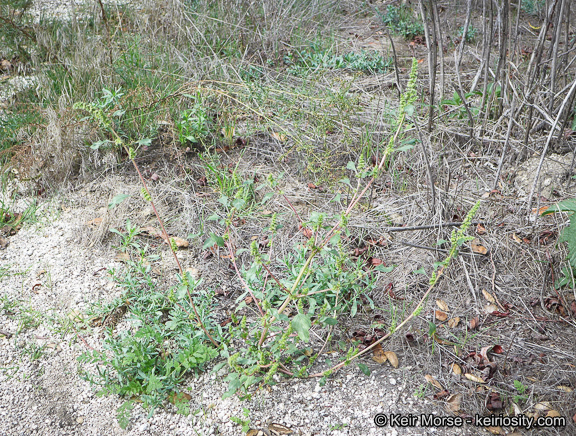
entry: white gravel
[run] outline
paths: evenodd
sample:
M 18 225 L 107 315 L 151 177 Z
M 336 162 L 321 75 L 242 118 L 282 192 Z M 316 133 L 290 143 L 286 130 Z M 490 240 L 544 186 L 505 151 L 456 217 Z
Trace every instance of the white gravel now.
M 176 415 L 170 408 L 159 410 L 149 419 L 143 410 L 135 411 L 129 430 L 121 430 L 114 414 L 123 401 L 116 396 L 97 397 L 92 387 L 78 376 L 76 358 L 88 348 L 72 331 L 60 332 L 58 317 L 66 317 L 73 310 L 84 311 L 90 303 L 102 299 L 108 301 L 120 293 L 101 269 L 120 265 L 113 261 L 115 252 L 106 247 L 95 249 L 82 242 L 82 234 L 86 232 L 86 221 L 95 217 L 108 199 L 95 192 L 85 190 L 44 204 L 39 213 L 43 216 L 38 223 L 26 226 L 10 238 L 10 246 L 0 252 L 0 265 L 11 272 L 0 280 L 1 297 L 20 301 L 17 310 L 27 310 L 40 325 L 19 332 L 20 326 L 9 313 L 0 306 L 0 329 L 13 334 L 12 338 L 0 338 L 0 435 L 237 435 L 242 434 L 240 427 L 229 419 L 232 415 L 244 419 L 243 408 L 248 409 L 252 427 L 264 426 L 270 422 L 282 423 L 305 435 L 351 435 L 436 434 L 437 429 L 413 429 L 379 428 L 372 422 L 376 413 L 422 413 L 432 405 L 413 396 L 414 388 L 424 380 L 413 380 L 411 367 L 395 369 L 368 361 L 373 370 L 368 378 L 353 365 L 339 372 L 322 388 L 316 379 L 283 381 L 275 386 L 262 388 L 250 401 L 242 402 L 236 397 L 221 400 L 228 385 L 222 381 L 225 369 L 218 374 L 206 373 L 188 381 L 192 414 L 188 416 Z M 82 338 L 91 346 L 99 350 L 102 338 L 97 327 L 93 333 Z M 31 347 L 44 345 L 46 349 L 38 359 L 32 360 Z M 459 434 L 456 428 L 447 433 L 445 428 L 441 434 Z M 60 207 L 64 203 L 76 205 L 71 208 Z

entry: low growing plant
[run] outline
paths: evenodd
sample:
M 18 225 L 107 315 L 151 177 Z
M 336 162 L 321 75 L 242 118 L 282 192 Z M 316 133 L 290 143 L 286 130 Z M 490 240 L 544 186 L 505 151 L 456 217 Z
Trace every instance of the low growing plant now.
M 158 287 L 156 281 L 151 277 L 149 260 L 145 256 L 145 249 L 131 254 L 138 261 L 128 261 L 126 272 L 109 271 L 124 289 L 123 296 L 113 304 L 103 308 L 103 317 L 121 305 L 125 305 L 128 328 L 114 334 L 110 329 L 107 333 L 101 351 L 95 350 L 84 353 L 78 360 L 83 365 L 90 364 L 95 366 L 95 373 L 87 370 L 82 371 L 82 377 L 100 388 L 99 395 L 118 395 L 127 399 L 117 411 L 120 425 L 124 428 L 128 425 L 131 410 L 137 402 L 151 414 L 156 409 L 171 401 L 178 409 L 179 413 L 189 414 L 188 398 L 179 386 L 186 376 L 201 369 L 205 363 L 217 356 L 216 348 L 206 344 L 204 335 L 193 320 L 192 309 L 188 299 L 189 290 L 196 295 L 197 309 L 205 324 L 210 323 L 211 303 L 212 294 L 195 290 L 200 283 L 189 279 L 189 287 L 180 286 L 163 292 Z

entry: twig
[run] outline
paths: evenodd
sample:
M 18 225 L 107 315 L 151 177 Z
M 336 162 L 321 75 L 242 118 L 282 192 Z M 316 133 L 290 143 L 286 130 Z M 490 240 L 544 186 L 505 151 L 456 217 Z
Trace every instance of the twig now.
M 240 273 L 236 263 L 235 256 L 230 242 L 227 242 L 226 245 L 229 251 L 230 257 L 231 260 L 235 269 L 237 275 L 242 284 L 249 293 L 256 305 L 262 317 L 264 314 L 258 302 L 251 289 L 248 285 L 244 280 Z
M 446 222 L 448 223 L 443 223 L 427 225 L 423 225 L 402 227 L 388 227 L 380 228 L 384 232 L 394 232 L 415 231 L 420 230 L 435 229 L 441 227 L 450 227 L 461 226 L 464 222 Z M 486 225 L 485 221 L 473 221 L 470 225 Z M 351 227 L 357 227 L 354 225 L 350 224 Z M 364 228 L 367 226 L 363 225 L 360 227 Z
M 527 211 L 529 214 L 531 210 L 532 200 L 539 178 L 542 167 L 545 157 L 553 136 L 556 128 L 564 112 L 565 107 L 567 106 L 567 102 L 571 97 L 572 93 L 576 90 L 576 81 L 575 79 L 568 93 L 564 99 L 556 117 L 554 124 L 551 128 L 544 148 L 542 152 L 541 157 L 532 186 L 530 194 L 527 201 Z
M 4 335 L 7 339 L 10 339 L 13 335 L 13 334 L 3 330 L 0 330 L 0 335 Z
M 445 267 L 444 265 L 437 274 L 437 280 L 430 286 L 409 316 L 392 331 L 388 333 L 363 350 L 357 353 L 348 359 L 334 366 L 327 371 L 310 375 L 309 377 L 320 377 L 324 376 L 326 372 L 333 372 L 340 369 L 351 361 L 365 354 L 369 351 L 401 329 L 419 313 L 424 303 L 434 287 L 438 280 L 443 274 Z
M 477 299 L 475 290 L 470 278 L 465 262 L 460 258 L 461 263 L 463 267 L 463 269 L 465 273 L 467 283 L 473 297 L 476 305 L 477 305 Z

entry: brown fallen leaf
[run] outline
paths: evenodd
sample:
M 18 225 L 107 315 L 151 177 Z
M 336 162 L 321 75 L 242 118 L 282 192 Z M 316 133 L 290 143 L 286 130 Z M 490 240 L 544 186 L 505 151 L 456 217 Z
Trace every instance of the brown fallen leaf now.
M 505 434 L 502 428 L 500 427 L 488 427 L 486 428 L 491 434 L 500 435 Z
M 484 313 L 489 314 L 493 313 L 494 312 L 498 312 L 498 307 L 494 304 L 490 303 L 483 308 Z
M 431 384 L 440 390 L 443 390 L 443 388 L 441 384 L 431 375 L 427 374 L 426 376 L 425 374 L 425 379 Z
M 561 416 L 559 412 L 556 410 L 551 410 L 545 415 L 548 417 L 557 417 Z
M 519 237 L 514 233 L 512 236 L 513 239 L 518 243 L 522 243 L 522 239 Z
M 82 321 L 84 317 L 82 312 L 78 310 L 75 309 L 68 313 L 68 318 L 72 321 L 77 323 Z
M 460 394 L 455 394 L 448 397 L 446 406 L 446 410 L 449 412 L 456 413 L 460 410 L 460 406 L 462 401 L 462 395 Z
M 117 253 L 114 259 L 115 261 L 120 262 L 127 262 L 131 259 L 130 258 L 129 254 L 124 252 L 125 253 Z
M 372 359 L 376 362 L 380 364 L 381 364 L 385 363 L 388 359 L 381 346 L 381 344 L 377 344 L 373 349 L 373 354 Z
M 477 238 L 473 240 L 470 243 L 471 250 L 475 253 L 483 255 L 486 255 L 488 251 L 487 248 L 481 245 L 479 240 Z
M 450 328 L 454 328 L 457 327 L 460 321 L 460 318 L 458 317 L 454 317 L 456 318 L 450 318 L 452 319 L 448 320 L 448 325 Z
M 177 402 L 190 401 L 192 398 L 192 396 L 186 393 L 182 392 L 178 393 L 174 392 L 170 394 L 168 398 L 171 403 L 174 404 Z
M 437 302 L 436 303 L 441 310 L 445 312 L 449 312 L 449 308 L 447 304 L 444 300 L 439 299 L 435 301 Z
M 448 317 L 448 315 L 444 312 L 439 310 L 435 310 L 435 317 L 440 321 L 445 321 Z
M 93 227 L 97 227 L 101 225 L 103 221 L 103 219 L 102 217 L 98 217 L 86 222 L 87 227 L 88 226 Z
M 476 231 L 479 235 L 484 235 L 486 233 L 486 229 L 485 226 L 479 223 L 477 226 Z
M 397 356 L 394 352 L 390 351 L 383 352 L 390 363 L 394 368 L 398 368 L 399 364 L 399 361 Z
M 479 324 L 479 317 L 475 317 L 471 319 L 470 324 L 470 329 L 473 330 L 477 329 Z
M 464 376 L 470 380 L 479 383 L 485 383 L 485 381 L 481 378 L 472 374 L 468 373 L 464 374 Z
M 274 132 L 272 132 L 271 136 L 280 142 L 284 142 L 285 141 L 287 137 L 285 134 Z
M 462 374 L 462 370 L 460 366 L 458 364 L 454 363 L 451 366 L 453 373 L 457 375 L 461 375 Z
M 483 288 L 482 293 L 485 299 L 491 303 L 496 303 L 496 301 L 494 297 L 489 292 L 484 289 Z
M 557 388 L 563 391 L 568 393 L 572 392 L 572 389 L 571 388 L 567 386 L 560 385 L 558 386 L 557 387 Z
M 299 225 L 299 228 L 303 235 L 308 239 L 309 239 L 312 237 L 313 233 L 312 229 L 304 227 L 301 226 L 303 225 Z
M 178 248 L 186 248 L 189 246 L 189 242 L 185 239 L 177 237 L 171 237 L 170 240 L 174 242 Z

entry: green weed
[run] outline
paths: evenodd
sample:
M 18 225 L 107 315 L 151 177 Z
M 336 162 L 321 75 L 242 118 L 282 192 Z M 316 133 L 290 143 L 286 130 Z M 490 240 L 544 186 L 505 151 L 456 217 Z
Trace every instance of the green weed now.
M 420 18 L 415 15 L 411 7 L 404 4 L 400 6 L 388 5 L 385 13 L 382 14 L 383 23 L 395 34 L 400 35 L 407 39 L 412 39 L 418 36 L 424 35 L 424 28 Z
M 204 334 L 196 325 L 191 316 L 192 308 L 188 299 L 189 293 L 194 295 L 198 312 L 204 323 L 211 323 L 213 293 L 195 289 L 200 284 L 188 278 L 188 286 L 183 285 L 163 291 L 159 289 L 158 284 L 151 276 L 149 261 L 155 261 L 146 255 L 146 248 L 142 248 L 134 240 L 125 247 L 137 261 L 129 261 L 126 272 L 110 271 L 114 278 L 124 289 L 122 297 L 108 305 L 96 305 L 90 309 L 93 315 L 109 313 L 123 304 L 127 309 L 126 318 L 130 328 L 113 335 L 110 330 L 105 337 L 102 351 L 85 352 L 78 360 L 83 365 L 90 364 L 95 366 L 95 373 L 82 369 L 81 376 L 100 388 L 99 395 L 119 395 L 127 399 L 117 411 L 120 424 L 124 429 L 129 423 L 130 414 L 136 400 L 152 414 L 155 409 L 170 401 L 178 408 L 179 413 L 189 414 L 188 402 L 180 387 L 186 376 L 201 369 L 205 363 L 218 354 L 214 348 L 205 344 Z
M 393 63 L 392 57 L 386 59 L 376 52 L 367 52 L 363 51 L 359 53 L 350 52 L 339 56 L 330 50 L 316 51 L 311 50 L 309 51 L 305 50 L 289 54 L 284 57 L 284 61 L 289 67 L 287 71 L 291 74 L 302 77 L 306 76 L 312 72 L 322 71 L 330 69 L 344 69 L 372 74 L 384 73 L 392 67 Z

